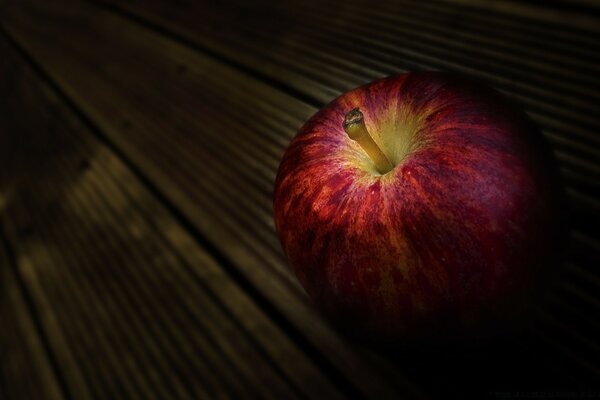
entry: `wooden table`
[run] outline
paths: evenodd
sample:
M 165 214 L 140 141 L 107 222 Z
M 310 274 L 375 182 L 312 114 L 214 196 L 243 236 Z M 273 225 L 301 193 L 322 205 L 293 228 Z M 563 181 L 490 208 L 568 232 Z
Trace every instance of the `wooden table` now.
M 89 2 L 0 0 L 0 399 L 175 398 L 447 398 L 520 396 L 534 393 L 599 395 L 600 357 L 600 156 L 600 6 L 593 1 L 552 2 L 550 6 L 506 1 L 460 0 L 377 2 L 268 1 L 242 2 L 139 0 Z M 411 355 L 385 354 L 343 338 L 317 313 L 288 268 L 274 231 L 270 200 L 275 173 L 285 146 L 306 119 L 340 93 L 379 77 L 415 69 L 457 70 L 483 79 L 519 103 L 542 129 L 560 163 L 570 205 L 569 255 L 560 282 L 538 313 L 531 337 L 488 354 Z

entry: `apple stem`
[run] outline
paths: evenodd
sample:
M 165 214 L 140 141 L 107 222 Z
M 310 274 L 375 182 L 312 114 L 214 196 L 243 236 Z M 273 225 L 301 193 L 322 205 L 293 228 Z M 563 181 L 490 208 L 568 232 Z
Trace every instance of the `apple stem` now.
M 381 150 L 367 130 L 364 120 L 364 116 L 358 107 L 348 112 L 345 117 L 343 123 L 343 127 L 345 131 L 351 139 L 356 141 L 371 159 L 374 163 L 376 168 L 381 174 L 385 174 L 393 169 L 393 165 Z

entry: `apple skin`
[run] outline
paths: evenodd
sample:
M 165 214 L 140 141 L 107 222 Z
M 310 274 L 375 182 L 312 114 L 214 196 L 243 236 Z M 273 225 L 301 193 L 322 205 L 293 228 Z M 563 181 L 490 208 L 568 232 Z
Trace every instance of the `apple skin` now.
M 337 325 L 351 336 L 368 337 L 394 343 L 422 339 L 478 338 L 510 333 L 526 313 L 534 295 L 547 279 L 561 243 L 563 197 L 555 163 L 541 135 L 527 117 L 499 93 L 482 84 L 457 75 L 435 72 L 415 72 L 382 79 L 345 93 L 320 110 L 300 129 L 283 156 L 274 187 L 274 219 L 281 244 L 292 268 L 311 299 Z M 373 138 L 396 166 L 386 175 L 377 173 L 367 155 L 341 128 L 345 113 L 359 106 Z

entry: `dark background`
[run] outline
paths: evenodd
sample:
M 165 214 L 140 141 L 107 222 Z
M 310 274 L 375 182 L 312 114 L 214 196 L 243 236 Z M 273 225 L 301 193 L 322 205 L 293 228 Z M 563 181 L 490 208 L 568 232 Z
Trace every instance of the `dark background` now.
M 169 398 L 543 398 L 599 398 L 600 354 L 600 237 L 600 135 L 600 4 L 591 0 L 539 2 L 465 0 L 376 2 L 274 1 L 20 1 L 0 0 L 0 399 Z M 271 213 L 272 186 L 282 151 L 302 123 L 329 100 L 356 86 L 387 75 L 422 69 L 457 71 L 483 79 L 522 106 L 541 129 L 558 160 L 569 203 L 568 255 L 558 283 L 535 316 L 534 329 L 525 337 L 483 351 L 405 354 L 378 351 L 342 338 L 313 308 L 288 268 L 275 234 Z

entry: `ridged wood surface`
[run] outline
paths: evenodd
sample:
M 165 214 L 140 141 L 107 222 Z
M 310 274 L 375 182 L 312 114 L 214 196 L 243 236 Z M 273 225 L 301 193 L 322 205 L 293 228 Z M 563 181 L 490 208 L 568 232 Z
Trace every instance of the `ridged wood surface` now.
M 0 2 L 2 75 L 0 129 L 11 131 L 1 136 L 0 207 L 7 257 L 2 257 L 8 294 L 1 306 L 11 310 L 1 317 L 13 328 L 0 336 L 3 345 L 14 349 L 0 376 L 8 398 L 26 398 L 29 389 L 49 398 L 296 398 L 443 396 L 449 393 L 489 394 L 495 390 L 539 387 L 587 388 L 600 377 L 599 311 L 600 263 L 600 168 L 597 103 L 600 98 L 600 32 L 592 7 L 582 3 L 565 9 L 523 4 L 456 1 L 346 2 L 339 4 L 316 2 L 258 3 L 130 0 L 123 2 Z M 571 211 L 568 258 L 560 282 L 539 312 L 532 336 L 499 352 L 495 367 L 474 356 L 453 355 L 432 366 L 425 361 L 380 354 L 343 339 L 317 314 L 288 268 L 275 234 L 271 212 L 272 185 L 282 151 L 303 122 L 325 103 L 346 90 L 382 76 L 417 69 L 453 70 L 476 76 L 505 93 L 526 110 L 549 141 L 561 168 Z M 18 384 L 22 371 L 33 374 L 31 386 Z M 452 356 L 466 359 L 456 368 Z M 21 364 L 30 359 L 34 360 L 29 371 Z

